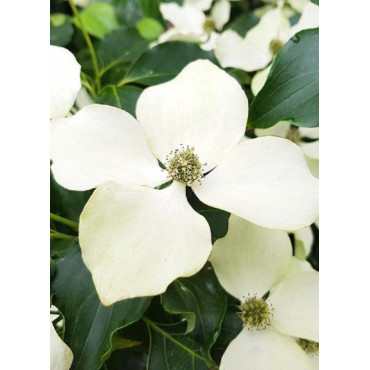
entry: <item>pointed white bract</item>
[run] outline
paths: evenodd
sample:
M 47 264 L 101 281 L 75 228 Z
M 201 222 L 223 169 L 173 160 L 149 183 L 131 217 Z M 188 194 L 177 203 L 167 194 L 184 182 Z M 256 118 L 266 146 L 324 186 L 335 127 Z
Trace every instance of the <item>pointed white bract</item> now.
M 50 45 L 50 118 L 53 119 L 67 116 L 74 103 L 81 86 L 80 77 L 80 69 L 81 67 L 72 53 L 68 50 L 62 47 Z
M 305 266 L 291 266 L 292 256 L 292 250 L 288 236 L 284 232 L 274 231 L 262 228 L 231 215 L 229 221 L 229 229 L 226 237 L 216 242 L 210 260 L 221 285 L 231 294 L 238 298 L 241 302 L 241 315 L 246 314 L 243 310 L 243 305 L 253 297 L 268 304 L 270 317 L 265 327 L 253 327 L 252 316 L 260 311 L 251 311 L 243 321 L 244 327 L 242 331 L 230 344 L 223 356 L 221 363 L 221 369 L 249 369 L 257 370 L 280 369 L 310 369 L 311 364 L 308 357 L 293 338 L 294 337 L 318 342 L 318 273 L 311 270 L 307 272 Z M 268 299 L 263 297 L 269 292 Z
M 301 150 L 288 140 L 277 138 L 262 138 L 242 141 L 248 114 L 248 101 L 237 81 L 207 60 L 198 60 L 186 66 L 180 74 L 170 82 L 147 88 L 140 97 L 137 104 L 138 123 L 130 114 L 116 108 L 95 104 L 84 107 L 75 116 L 51 121 L 52 168 L 55 178 L 62 186 L 74 190 L 97 188 L 85 207 L 80 220 L 80 241 L 83 259 L 91 273 L 100 298 L 104 304 L 108 305 L 125 298 L 161 294 L 176 277 L 193 275 L 205 264 L 211 250 L 210 228 L 204 218 L 193 211 L 185 197 L 185 184 L 192 187 L 198 197 L 207 204 L 226 210 L 255 223 L 275 229 L 294 230 L 310 225 L 317 217 L 317 180 L 309 173 Z M 161 191 L 153 188 L 174 178 L 174 183 Z M 284 244 L 288 240 L 279 232 L 270 232 Z M 260 290 L 274 279 L 268 275 Z M 167 169 L 161 170 L 158 159 L 165 165 Z M 276 275 L 284 269 L 278 268 Z
M 53 325 L 52 320 L 50 323 L 50 370 L 69 370 L 72 364 L 73 358 L 73 354 L 71 350 L 62 340 L 57 333 Z

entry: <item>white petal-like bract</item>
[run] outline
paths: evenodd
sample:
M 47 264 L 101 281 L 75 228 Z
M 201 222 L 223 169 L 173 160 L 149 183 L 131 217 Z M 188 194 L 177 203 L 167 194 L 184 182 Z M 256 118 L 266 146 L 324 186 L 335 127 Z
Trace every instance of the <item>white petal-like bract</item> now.
M 292 248 L 290 240 L 286 232 L 262 228 L 231 214 L 229 221 L 229 226 L 227 235 L 223 238 L 216 241 L 214 245 L 210 260 L 214 268 L 219 281 L 226 291 L 237 298 L 241 301 L 245 300 L 248 294 L 261 297 L 270 290 L 273 285 L 287 272 L 292 254 Z
M 221 161 L 239 141 L 245 130 L 248 113 L 248 100 L 238 82 L 224 71 L 207 60 L 198 60 L 187 65 L 178 76 L 169 82 L 147 88 L 141 95 L 137 103 L 136 114 L 139 122 L 144 128 L 148 142 L 153 152 L 162 163 L 166 163 L 166 156 L 176 149 L 181 149 L 181 145 L 194 147 L 194 152 L 197 154 L 206 171 L 211 169 Z
M 211 17 L 215 23 L 217 31 L 218 30 L 222 30 L 223 26 L 228 22 L 230 17 L 231 5 L 229 1 L 227 0 L 217 0 L 211 10 Z
M 71 366 L 73 359 L 73 354 L 71 350 L 62 340 L 57 333 L 54 327 L 52 322 L 50 322 L 50 370 L 69 370 Z
M 286 278 L 276 285 L 270 292 L 269 298 L 274 309 L 274 316 L 272 321 L 272 325 L 275 329 L 284 334 L 319 342 L 319 273 L 315 271 L 310 272 L 303 272 Z
M 107 181 L 114 181 L 125 184 L 156 186 L 167 181 L 166 174 L 162 172 L 157 161 L 150 151 L 146 141 L 143 129 L 129 113 L 114 107 L 103 105 L 93 104 L 85 107 L 72 117 L 59 119 L 51 121 L 51 157 L 53 161 L 52 168 L 56 181 L 64 187 L 73 190 L 85 190 L 93 188 Z
M 171 282 L 180 276 L 191 276 L 200 270 L 207 261 L 212 248 L 210 231 L 207 221 L 193 210 L 186 199 L 185 185 L 175 182 L 170 186 L 162 190 L 156 190 L 146 187 L 120 185 L 109 181 L 96 189 L 82 212 L 80 219 L 80 242 L 83 260 L 91 272 L 100 299 L 105 306 L 124 299 L 142 296 L 151 296 L 163 293 Z
M 81 67 L 72 53 L 65 48 L 57 46 L 50 45 L 50 118 L 53 119 L 67 116 L 75 101 L 77 95 L 81 87 L 80 72 Z
M 221 361 L 220 370 L 311 370 L 311 366 L 308 357 L 295 341 L 293 338 L 282 335 L 270 329 L 259 331 L 250 331 L 243 329 L 241 333 L 230 343 L 223 356 Z
M 312 224 L 318 216 L 318 180 L 312 176 L 308 168 L 302 151 L 299 147 L 288 140 L 274 137 L 263 137 L 242 142 L 211 172 L 203 179 L 201 184 L 193 185 L 193 190 L 200 200 L 208 205 L 228 211 L 261 226 L 273 229 L 292 230 L 297 230 Z

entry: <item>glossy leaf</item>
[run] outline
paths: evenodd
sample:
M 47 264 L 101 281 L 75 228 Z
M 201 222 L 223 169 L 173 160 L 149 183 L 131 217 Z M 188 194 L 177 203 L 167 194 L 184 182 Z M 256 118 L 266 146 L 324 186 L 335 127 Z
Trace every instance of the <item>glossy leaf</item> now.
M 250 107 L 249 114 L 248 126 L 256 128 L 267 128 L 282 120 L 289 120 L 293 125 L 308 127 L 317 127 L 319 124 L 319 29 L 311 29 L 302 31 L 293 36 L 284 46 L 276 58 L 264 86 L 253 101 Z
M 143 12 L 145 16 L 155 18 L 161 22 L 163 22 L 163 18 L 159 8 L 160 3 L 164 1 L 158 0 L 140 0 L 141 7 Z
M 64 258 L 58 262 L 56 275 L 51 285 L 53 295 L 53 303 L 63 314 L 65 321 L 65 329 L 64 340 L 74 353 L 74 360 L 71 369 L 88 370 L 99 369 L 103 363 L 103 358 L 109 354 L 112 346 L 112 337 L 116 331 L 138 320 L 149 305 L 151 298 L 138 298 L 125 300 L 105 308 L 99 301 L 90 273 L 85 266 L 82 260 L 80 250 L 76 248 Z
M 162 302 L 164 309 L 168 312 L 175 314 L 180 314 L 187 319 L 187 328 L 186 333 L 189 333 L 188 337 L 200 345 L 202 354 L 208 359 L 210 349 L 219 335 L 221 325 L 227 306 L 227 295 L 220 285 L 211 265 L 207 264 L 201 271 L 192 277 L 179 279 L 169 286 L 167 290 L 162 296 Z
M 255 26 L 259 22 L 259 18 L 252 13 L 246 13 L 242 14 L 236 18 L 226 26 L 226 29 L 231 29 L 237 32 L 240 36 L 244 37 L 249 30 Z
M 74 30 L 72 23 L 72 18 L 65 14 L 60 13 L 50 14 L 50 44 L 58 46 L 66 46 L 71 41 Z
M 193 43 L 177 42 L 168 42 L 157 46 L 144 53 L 130 68 L 121 84 L 126 84 L 134 82 L 146 85 L 152 85 L 168 81 L 173 78 L 190 62 L 199 59 L 208 59 L 215 63 L 216 63 L 213 53 L 202 50 L 199 46 Z
M 135 25 L 143 16 L 142 11 L 139 0 L 111 0 L 115 6 L 115 11 L 118 21 L 122 24 L 130 27 L 134 27 Z
M 142 91 L 142 89 L 132 86 L 117 87 L 113 86 L 108 86 L 102 90 L 100 94 L 97 98 L 97 103 L 111 105 L 123 109 L 135 117 L 136 105 L 137 101 Z
M 102 38 L 111 32 L 119 27 L 119 25 L 115 13 L 114 7 L 108 3 L 100 2 L 95 2 L 89 4 L 80 14 L 82 22 L 88 33 L 98 38 Z M 79 21 L 74 17 L 74 21 L 77 26 L 79 26 Z

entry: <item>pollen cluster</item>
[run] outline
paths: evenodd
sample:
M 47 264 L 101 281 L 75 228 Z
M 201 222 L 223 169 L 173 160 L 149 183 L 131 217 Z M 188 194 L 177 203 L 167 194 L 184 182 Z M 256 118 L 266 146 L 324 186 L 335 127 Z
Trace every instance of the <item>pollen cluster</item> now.
M 238 307 L 241 311 L 239 315 L 243 322 L 243 327 L 247 328 L 251 330 L 262 330 L 271 325 L 272 309 L 265 300 L 255 297 L 250 297 L 243 303 Z
M 283 46 L 283 42 L 281 40 L 277 39 L 273 39 L 270 43 L 269 47 L 270 49 L 270 51 L 273 56 L 277 54 L 282 48 Z
M 175 180 L 185 184 L 189 186 L 201 178 L 203 173 L 202 169 L 203 167 L 199 160 L 198 155 L 194 153 L 194 148 L 187 146 L 185 149 L 183 146 L 181 150 L 176 149 L 175 151 L 170 153 L 170 157 L 167 157 L 167 170 L 170 177 Z
M 206 18 L 203 24 L 203 29 L 205 33 L 209 34 L 213 32 L 215 30 L 216 26 L 216 25 L 213 19 L 208 17 L 209 18 Z
M 304 339 L 301 338 L 297 340 L 298 345 L 305 351 L 307 355 L 314 356 L 318 356 L 319 352 L 319 343 L 317 342 Z

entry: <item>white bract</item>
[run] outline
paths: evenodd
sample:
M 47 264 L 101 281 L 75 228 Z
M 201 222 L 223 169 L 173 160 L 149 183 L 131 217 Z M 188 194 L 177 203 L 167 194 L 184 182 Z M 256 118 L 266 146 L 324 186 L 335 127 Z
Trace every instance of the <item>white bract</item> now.
M 171 23 L 171 27 L 158 38 L 158 43 L 162 43 L 176 40 L 194 42 L 198 42 L 202 44 L 202 48 L 209 50 L 213 49 L 218 35 L 216 31 L 221 31 L 223 27 L 228 21 L 230 17 L 230 10 L 231 8 L 229 0 L 216 0 L 208 17 L 203 13 L 211 7 L 212 1 L 206 1 L 188 0 L 181 6 L 176 3 L 160 3 L 160 9 L 163 17 Z
M 90 0 L 73 0 L 73 3 L 78 6 L 82 7 L 86 7 L 88 4 Z
M 244 38 L 240 37 L 234 30 L 228 30 L 224 32 L 217 38 L 215 50 L 215 54 L 222 67 L 232 67 L 242 69 L 248 72 L 264 69 L 281 49 L 286 41 L 292 36 L 303 29 L 313 28 L 318 27 L 318 6 L 310 2 L 306 6 L 299 21 L 295 26 L 291 27 L 288 19 L 280 7 L 267 11 L 261 18 L 259 22 L 256 26 L 249 30 Z
M 53 119 L 67 116 L 74 103 L 81 86 L 80 77 L 80 69 L 81 67 L 72 53 L 68 50 L 62 47 L 50 45 L 50 118 Z
M 56 315 L 50 315 L 50 370 L 69 370 L 73 361 L 73 354 L 70 348 L 65 344 L 56 331 L 52 322 Z
M 222 370 L 240 369 L 247 370 L 263 370 L 280 369 L 309 370 L 311 366 L 309 358 L 299 344 L 316 346 L 319 339 L 318 334 L 318 273 L 314 271 L 301 272 L 306 268 L 296 267 L 294 272 L 291 266 L 292 256 L 292 248 L 288 234 L 282 231 L 264 229 L 231 214 L 229 221 L 229 229 L 226 237 L 215 242 L 210 259 L 219 280 L 224 289 L 240 301 L 240 316 L 243 322 L 243 330 L 229 345 L 222 358 L 220 368 Z M 269 291 L 269 298 L 264 298 Z
M 296 230 L 309 225 L 318 217 L 318 181 L 310 173 L 300 148 L 286 139 L 266 137 L 239 142 L 245 131 L 248 113 L 248 100 L 236 80 L 207 60 L 199 60 L 189 64 L 172 81 L 148 88 L 140 95 L 136 110 L 137 120 L 125 111 L 109 106 L 95 104 L 86 106 L 73 117 L 54 120 L 51 126 L 51 147 L 52 169 L 57 182 L 70 190 L 85 190 L 97 187 L 81 214 L 79 238 L 84 262 L 91 272 L 100 299 L 106 305 L 131 297 L 161 294 L 173 280 L 181 276 L 190 276 L 199 271 L 208 259 L 212 247 L 210 230 L 206 220 L 192 209 L 186 198 L 185 188 L 189 185 L 202 202 L 238 215 L 260 225 L 276 229 Z M 160 191 L 154 187 L 174 179 L 171 185 Z M 158 160 L 165 165 L 166 170 L 160 170 Z

